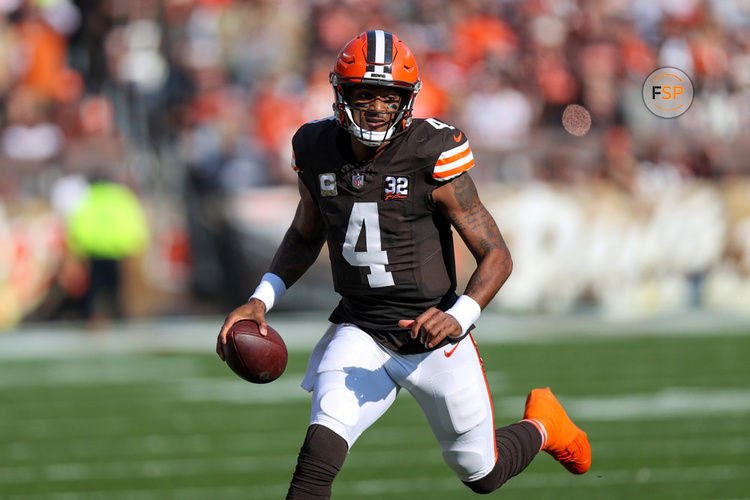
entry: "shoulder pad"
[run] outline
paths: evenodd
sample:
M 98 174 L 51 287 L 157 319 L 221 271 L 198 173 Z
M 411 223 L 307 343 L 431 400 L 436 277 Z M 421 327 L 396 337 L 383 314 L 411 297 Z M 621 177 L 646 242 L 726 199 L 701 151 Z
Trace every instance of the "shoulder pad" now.
M 295 172 L 300 173 L 303 168 L 305 153 L 317 145 L 322 134 L 334 127 L 338 127 L 333 117 L 329 117 L 324 119 L 308 122 L 304 124 L 297 130 L 292 139 L 292 150 L 291 167 Z
M 426 135 L 426 142 L 429 146 L 429 150 L 433 152 L 435 162 L 432 168 L 432 177 L 435 181 L 442 182 L 455 178 L 474 166 L 474 157 L 468 139 L 462 131 L 458 128 L 433 118 L 427 118 L 420 123 L 421 132 Z

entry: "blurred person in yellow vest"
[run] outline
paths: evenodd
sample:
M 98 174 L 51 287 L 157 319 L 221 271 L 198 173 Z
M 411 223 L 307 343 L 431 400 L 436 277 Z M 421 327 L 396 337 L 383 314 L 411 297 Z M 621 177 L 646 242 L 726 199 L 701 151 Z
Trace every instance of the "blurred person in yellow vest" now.
M 86 193 L 69 218 L 67 240 L 70 251 L 76 256 L 87 261 L 90 274 L 89 286 L 83 301 L 83 313 L 87 319 L 114 318 L 122 317 L 123 311 L 120 293 L 122 273 L 121 260 L 143 253 L 147 245 L 149 237 L 147 219 L 139 199 L 128 187 L 108 180 L 98 179 L 91 183 Z

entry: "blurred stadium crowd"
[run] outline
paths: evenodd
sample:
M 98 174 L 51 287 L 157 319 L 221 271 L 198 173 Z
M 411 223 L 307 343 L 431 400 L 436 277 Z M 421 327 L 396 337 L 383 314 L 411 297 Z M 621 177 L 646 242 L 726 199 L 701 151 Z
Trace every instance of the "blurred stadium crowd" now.
M 381 0 L 0 0 L 0 327 L 17 321 L 120 313 L 117 307 L 103 308 L 86 298 L 96 280 L 96 260 L 114 261 L 125 270 L 106 279 L 122 288 L 125 316 L 219 310 L 244 300 L 266 265 L 294 210 L 296 177 L 289 166 L 291 136 L 302 122 L 331 115 L 332 94 L 327 77 L 336 53 L 348 40 L 365 29 L 382 28 L 397 33 L 416 54 L 424 84 L 414 115 L 436 117 L 460 126 L 470 138 L 478 166 L 471 172 L 510 245 L 516 266 L 512 277 L 493 305 L 507 310 L 568 312 L 588 308 L 619 316 L 696 307 L 750 311 L 750 3 L 739 0 L 464 0 Z M 107 249 L 77 245 L 73 221 L 95 184 L 107 181 L 138 195 L 149 235 L 122 236 Z M 657 118 L 645 109 L 640 90 L 646 75 L 659 66 L 677 66 L 692 77 L 696 99 L 687 113 L 671 120 Z M 592 116 L 592 130 L 582 138 L 567 134 L 559 123 L 564 107 L 572 102 L 586 107 Z M 458 269 L 465 279 L 471 257 L 462 253 Z M 132 222 L 105 222 L 101 225 L 125 227 Z

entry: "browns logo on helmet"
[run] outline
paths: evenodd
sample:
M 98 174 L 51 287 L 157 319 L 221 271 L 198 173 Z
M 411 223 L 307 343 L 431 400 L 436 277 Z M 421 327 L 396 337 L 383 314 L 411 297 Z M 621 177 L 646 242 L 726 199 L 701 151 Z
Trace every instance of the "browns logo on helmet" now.
M 368 146 L 380 146 L 406 130 L 411 123 L 414 101 L 421 87 L 416 61 L 410 49 L 394 34 L 380 30 L 371 30 L 362 33 L 351 41 L 339 52 L 334 69 L 330 74 L 329 79 L 334 91 L 335 99 L 333 106 L 334 116 L 339 124 L 362 143 Z M 397 111 L 388 111 L 390 119 L 387 129 L 382 131 L 369 130 L 358 125 L 355 120 L 352 112 L 361 111 L 353 107 L 348 97 L 352 88 L 361 85 L 387 87 L 396 90 L 402 98 Z

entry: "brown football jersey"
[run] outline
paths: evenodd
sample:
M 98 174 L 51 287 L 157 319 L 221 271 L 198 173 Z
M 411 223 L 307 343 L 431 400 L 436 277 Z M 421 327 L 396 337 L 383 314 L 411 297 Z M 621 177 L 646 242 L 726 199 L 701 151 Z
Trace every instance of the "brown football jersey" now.
M 455 302 L 456 279 L 452 233 L 450 224 L 433 202 L 432 191 L 441 184 L 455 178 L 473 166 L 474 162 L 468 140 L 459 129 L 434 119 L 415 119 L 406 132 L 393 139 L 378 158 L 367 162 L 357 162 L 351 150 L 350 137 L 332 118 L 304 124 L 294 136 L 292 165 L 318 205 L 324 221 L 335 290 L 343 297 L 329 318 L 333 323 L 354 323 L 382 344 L 400 353 L 424 352 L 427 348 L 409 337 L 409 331 L 398 326 L 399 319 L 412 319 L 433 306 L 445 310 Z

